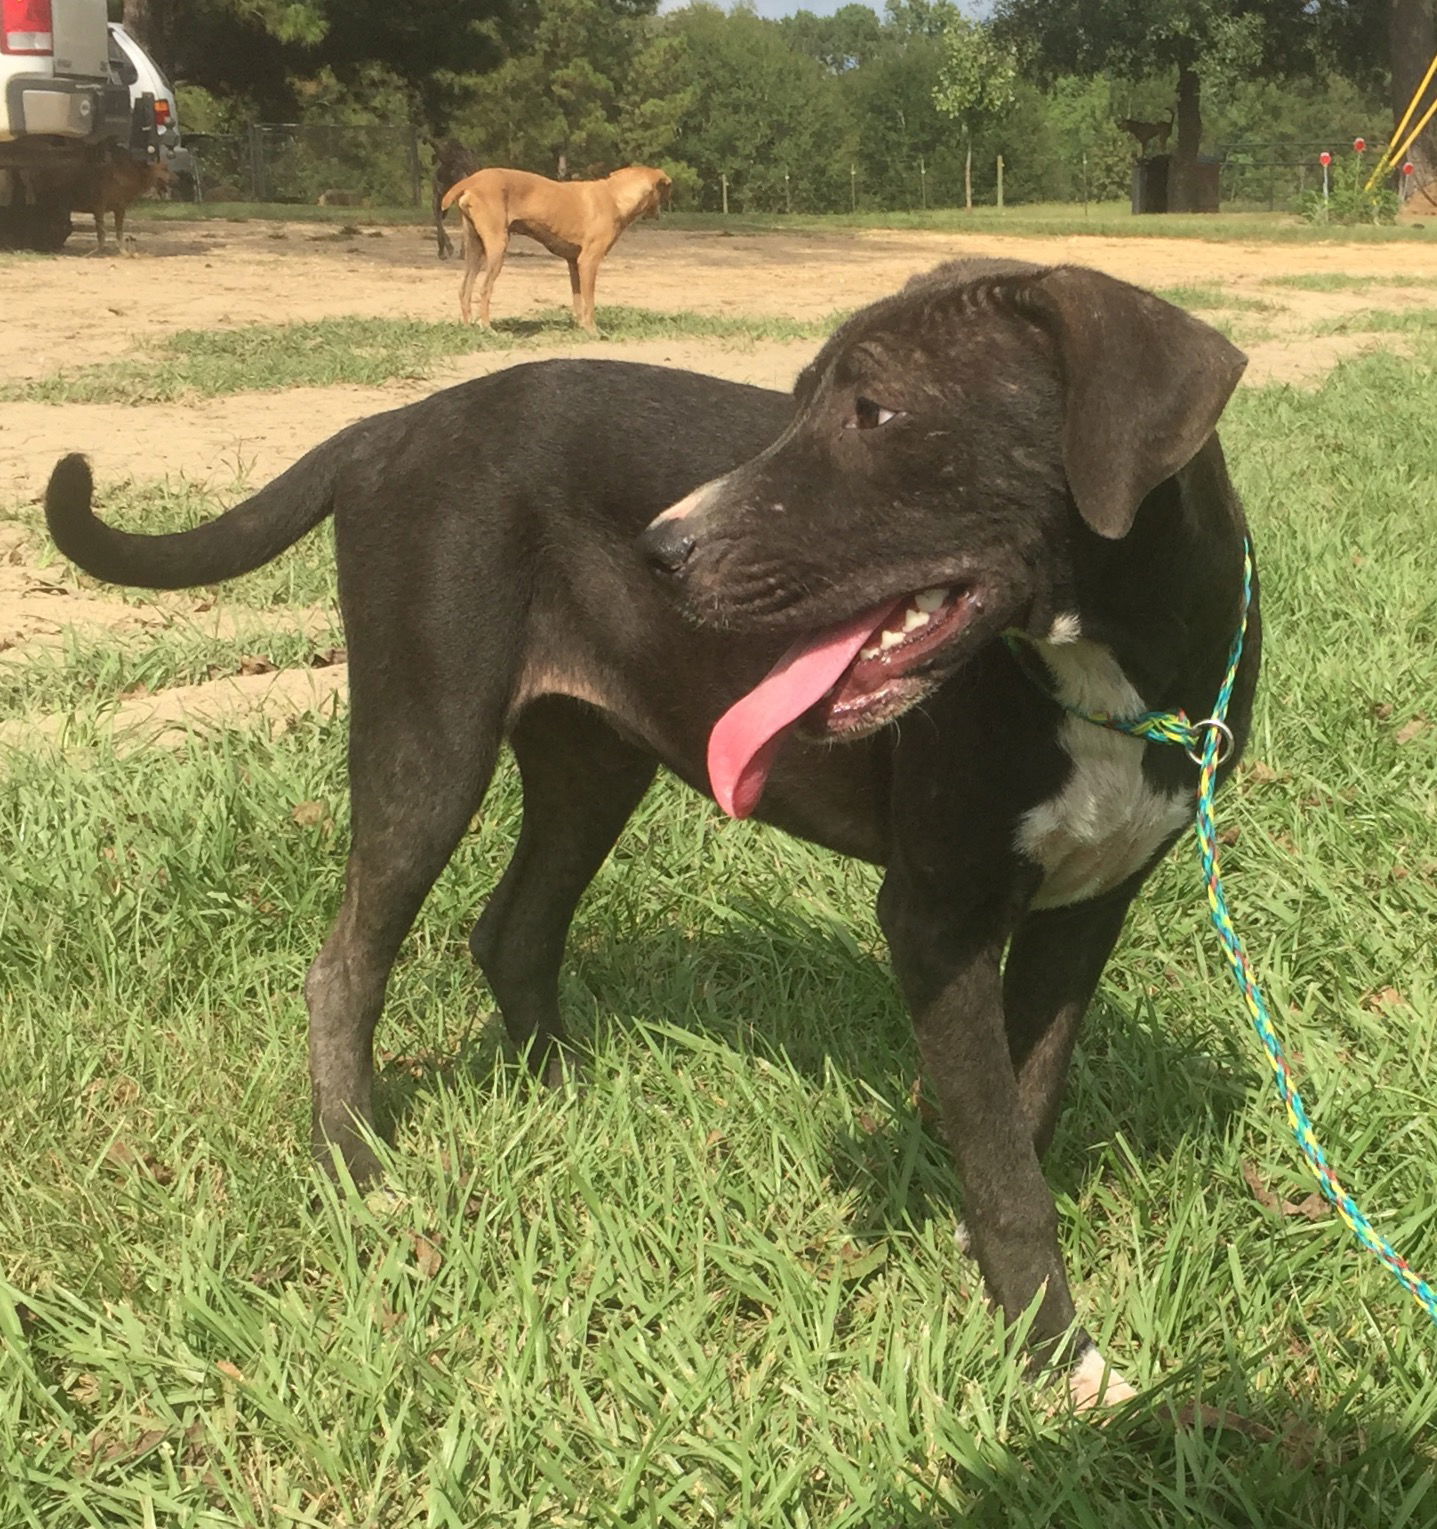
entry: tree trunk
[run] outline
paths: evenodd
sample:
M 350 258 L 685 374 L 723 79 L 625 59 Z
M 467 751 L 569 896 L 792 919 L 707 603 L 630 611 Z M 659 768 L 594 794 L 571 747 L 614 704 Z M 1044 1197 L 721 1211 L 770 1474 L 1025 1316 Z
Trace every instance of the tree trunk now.
M 1197 162 L 1202 131 L 1199 77 L 1188 63 L 1179 66 L 1176 118 L 1176 144 L 1170 161 L 1168 188 L 1168 210 L 1172 212 L 1191 212 L 1198 208 L 1197 181 Z
M 126 31 L 137 40 L 168 77 L 172 78 L 175 66 L 173 0 L 123 0 L 122 19 Z
M 1400 120 L 1437 50 L 1437 11 L 1432 0 L 1391 0 L 1389 12 L 1389 54 L 1391 66 L 1394 124 Z M 1414 196 L 1421 196 L 1424 190 L 1433 203 L 1432 211 L 1437 213 L 1437 117 L 1419 136 L 1406 156 L 1416 166 L 1410 190 Z M 1437 96 L 1437 79 L 1433 79 L 1404 130 L 1405 138 Z

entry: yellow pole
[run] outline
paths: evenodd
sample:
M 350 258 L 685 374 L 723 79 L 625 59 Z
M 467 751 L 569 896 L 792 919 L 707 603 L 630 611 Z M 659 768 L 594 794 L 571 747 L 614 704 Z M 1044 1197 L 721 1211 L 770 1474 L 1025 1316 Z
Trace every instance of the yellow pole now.
M 1437 100 L 1434 100 L 1394 158 L 1394 165 L 1405 156 L 1437 112 Z
M 1437 56 L 1434 57 L 1393 134 L 1387 150 L 1380 156 L 1364 189 L 1370 191 L 1382 175 L 1400 160 L 1416 139 L 1434 113 L 1430 109 L 1400 150 L 1394 153 L 1392 145 L 1398 142 L 1427 86 L 1437 74 Z

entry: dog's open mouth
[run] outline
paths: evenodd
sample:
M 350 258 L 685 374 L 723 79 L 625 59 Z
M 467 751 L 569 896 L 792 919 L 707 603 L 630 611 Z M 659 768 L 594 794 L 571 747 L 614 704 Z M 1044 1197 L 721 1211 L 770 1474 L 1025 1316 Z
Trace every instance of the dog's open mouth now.
M 953 640 L 984 611 L 983 591 L 973 584 L 930 587 L 794 644 L 760 683 L 726 711 L 710 735 L 708 761 L 710 782 L 719 805 L 732 817 L 747 817 L 757 806 L 780 742 L 796 725 L 812 737 L 853 737 L 872 731 L 898 716 L 928 691 L 931 681 L 923 672 L 928 658 Z

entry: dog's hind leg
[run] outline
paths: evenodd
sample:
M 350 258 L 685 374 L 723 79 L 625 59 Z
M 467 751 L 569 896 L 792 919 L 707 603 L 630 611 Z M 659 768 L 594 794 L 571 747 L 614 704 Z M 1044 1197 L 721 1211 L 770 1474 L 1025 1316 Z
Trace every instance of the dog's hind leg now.
M 501 221 L 485 230 L 482 240 L 484 255 L 484 273 L 479 296 L 479 324 L 487 329 L 490 325 L 490 301 L 492 290 L 504 263 L 508 245 L 508 229 Z
M 382 608 L 369 611 L 369 622 L 350 621 L 350 775 L 352 834 L 342 906 L 305 983 L 310 1017 L 309 1049 L 315 1150 L 322 1159 L 337 1145 L 356 1183 L 373 1177 L 379 1167 L 362 1133 L 373 1128 L 372 1041 L 392 963 L 425 897 L 457 845 L 487 789 L 500 742 L 508 680 L 506 657 L 472 627 L 460 627 L 433 584 L 412 591 L 413 609 L 398 621 L 384 621 Z M 496 624 L 511 619 L 507 613 L 495 613 Z M 456 551 L 455 567 L 470 566 Z
M 497 999 L 511 1041 L 535 1067 L 556 1078 L 562 1063 L 563 1028 L 559 1010 L 559 971 L 569 926 L 577 903 L 655 776 L 654 759 L 618 737 L 599 715 L 580 702 L 552 696 L 535 702 L 522 715 L 510 739 L 523 781 L 523 825 L 511 863 L 471 935 L 470 946 Z
M 471 294 L 476 277 L 485 264 L 485 245 L 472 225 L 467 209 L 461 200 L 460 211 L 463 222 L 462 235 L 463 252 L 466 264 L 465 273 L 461 279 L 460 300 L 462 322 L 468 324 L 471 320 Z

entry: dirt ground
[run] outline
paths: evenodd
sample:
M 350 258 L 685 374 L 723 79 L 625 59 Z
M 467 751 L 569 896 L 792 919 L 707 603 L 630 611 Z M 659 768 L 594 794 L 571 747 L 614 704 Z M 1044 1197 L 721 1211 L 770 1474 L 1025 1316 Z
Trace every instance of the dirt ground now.
M 732 235 L 639 226 L 630 230 L 600 270 L 598 302 L 656 309 L 821 318 L 875 299 L 946 258 L 995 253 L 1042 262 L 1078 261 L 1151 287 L 1203 286 L 1272 306 L 1235 314 L 1252 381 L 1314 382 L 1342 356 L 1401 338 L 1357 332 L 1314 338 L 1317 324 L 1365 309 L 1437 304 L 1437 246 L 1398 244 L 1248 244 L 1175 239 L 976 237 L 910 232 Z M 90 454 L 100 482 L 182 475 L 226 494 L 264 481 L 312 446 L 355 419 L 539 353 L 620 356 L 697 369 L 738 380 L 787 388 L 817 342 L 737 343 L 670 341 L 618 344 L 585 340 L 561 350 L 490 352 L 458 358 L 425 381 L 251 393 L 163 406 L 0 403 L 0 661 L 17 662 L 38 646 L 52 646 L 70 624 L 113 629 L 117 640 L 173 619 L 176 607 L 159 604 L 141 621 L 134 608 L 81 589 L 66 570 L 46 560 L 34 537 L 2 518 L 37 497 L 58 455 L 76 449 Z M 138 219 L 135 258 L 93 257 L 82 233 L 60 259 L 19 261 L 4 273 L 11 299 L 0 335 L 0 381 L 17 381 L 128 354 L 173 331 L 359 315 L 439 320 L 457 317 L 458 264 L 435 259 L 432 230 L 410 227 L 340 231 L 313 225 L 239 221 L 176 225 Z M 495 291 L 494 316 L 518 316 L 568 302 L 564 266 L 523 239 L 516 240 Z M 1311 272 L 1398 280 L 1366 292 L 1310 292 L 1268 284 L 1276 277 Z M 236 696 L 279 694 L 274 676 L 243 675 L 228 683 Z M 321 689 L 328 695 L 343 674 L 326 671 Z M 153 710 L 155 697 L 128 704 Z
M 818 319 L 874 299 L 944 259 L 987 252 L 1044 262 L 1079 261 L 1149 286 L 1203 285 L 1281 305 L 1255 325 L 1266 337 L 1251 346 L 1250 380 L 1312 380 L 1343 355 L 1374 342 L 1371 336 L 1302 337 L 1317 321 L 1364 308 L 1437 303 L 1437 288 L 1393 286 L 1364 294 L 1264 287 L 1273 276 L 1314 273 L 1437 279 L 1437 246 L 1253 244 L 1126 238 L 1002 239 L 899 232 L 727 236 L 635 227 L 600 269 L 599 303 Z M 12 381 L 129 353 L 146 341 L 176 331 L 354 315 L 446 319 L 457 317 L 458 264 L 435 259 L 431 231 L 412 227 L 365 230 L 350 238 L 313 225 L 243 222 L 185 225 L 142 222 L 136 258 L 90 257 L 80 234 L 62 259 L 19 265 L 6 281 L 25 290 L 0 327 L 0 379 Z M 259 482 L 353 419 L 535 353 L 493 351 L 459 359 L 426 381 L 245 395 L 141 409 L 118 405 L 0 404 L 0 480 L 22 495 L 39 491 L 57 454 L 79 448 L 91 453 L 100 476 L 185 474 L 225 486 L 243 475 Z M 626 356 L 694 368 L 749 382 L 785 388 L 817 346 L 810 341 L 743 346 L 671 341 L 618 345 L 578 342 L 564 353 Z M 527 241 L 517 238 L 495 291 L 495 316 L 520 316 L 568 302 L 564 266 Z

